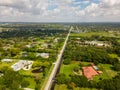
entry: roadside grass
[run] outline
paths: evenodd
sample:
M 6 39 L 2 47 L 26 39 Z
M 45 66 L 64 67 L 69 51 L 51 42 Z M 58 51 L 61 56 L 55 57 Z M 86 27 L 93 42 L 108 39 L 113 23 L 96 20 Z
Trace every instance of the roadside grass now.
M 49 78 L 52 71 L 55 65 L 53 63 L 49 71 L 46 76 L 42 81 L 43 81 L 41 84 L 41 89 L 39 90 L 44 90 L 45 87 Z

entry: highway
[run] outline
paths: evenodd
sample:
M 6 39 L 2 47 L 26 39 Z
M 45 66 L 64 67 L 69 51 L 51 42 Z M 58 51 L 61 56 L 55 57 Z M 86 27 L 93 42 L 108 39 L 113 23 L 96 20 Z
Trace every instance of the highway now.
M 64 51 L 67 44 L 67 42 L 69 38 L 71 31 L 73 28 L 72 26 L 71 26 L 68 34 L 66 38 L 62 48 L 59 54 L 58 55 L 55 65 L 51 73 L 46 85 L 44 89 L 45 90 L 50 90 L 54 80 L 52 79 L 54 79 L 57 72 L 59 68 L 61 61 L 62 56 Z

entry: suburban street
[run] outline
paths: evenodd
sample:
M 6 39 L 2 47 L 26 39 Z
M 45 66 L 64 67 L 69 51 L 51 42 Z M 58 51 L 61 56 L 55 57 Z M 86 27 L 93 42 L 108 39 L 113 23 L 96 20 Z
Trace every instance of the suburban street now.
M 46 85 L 44 90 L 50 90 L 51 86 L 52 86 L 53 80 L 54 79 L 58 69 L 61 62 L 61 59 L 64 51 L 67 44 L 68 38 L 69 40 L 69 36 L 71 32 L 71 30 L 74 28 L 71 26 L 68 34 L 66 38 L 63 46 L 59 54 L 58 53 L 58 58 L 57 59 L 54 67 L 51 73 Z

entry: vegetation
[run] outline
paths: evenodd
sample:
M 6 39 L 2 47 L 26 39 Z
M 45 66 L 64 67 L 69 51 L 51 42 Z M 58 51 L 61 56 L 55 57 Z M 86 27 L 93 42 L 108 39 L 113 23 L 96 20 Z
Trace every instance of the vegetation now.
M 50 73 L 49 73 L 50 67 L 51 67 L 53 62 L 57 60 L 56 59 L 58 53 L 62 46 L 64 41 L 64 37 L 67 35 L 69 26 L 64 25 L 60 24 L 42 24 L 28 23 L 30 24 L 16 23 L 14 24 L 12 23 L 8 24 L 6 24 L 4 25 L 0 24 L 1 29 L 0 32 L 0 75 L 4 75 L 0 77 L 1 78 L 2 78 L 6 75 L 10 76 L 8 75 L 11 73 L 6 73 L 6 68 L 10 68 L 11 70 L 11 66 L 16 63 L 20 60 L 29 60 L 33 61 L 33 65 L 32 65 L 31 69 L 27 70 L 21 70 L 17 71 L 17 74 L 15 71 L 11 71 L 16 73 L 15 74 L 10 80 L 8 77 L 9 81 L 5 83 L 0 80 L 1 82 L 0 86 L 0 90 L 15 90 L 26 88 L 29 88 L 37 90 L 40 89 L 46 79 L 45 80 L 46 76 L 48 78 Z M 17 77 L 19 79 L 17 76 L 14 78 L 15 75 L 21 76 L 22 77 L 21 80 L 17 81 Z M 9 62 L 3 62 L 4 59 L 10 59 L 13 61 Z M 15 82 L 15 87 L 16 85 L 15 89 L 13 88 L 14 84 Z M 49 55 L 47 56 L 43 55 L 45 54 Z M 8 84 L 10 85 L 8 86 L 4 86 Z M 8 78 L 6 76 L 5 80 Z M 16 82 L 15 80 L 16 77 Z
M 25 24 L 19 23 L 11 23 L 7 24 L 0 24 L 0 90 L 22 90 L 25 88 L 29 88 L 37 90 L 41 89 L 42 90 L 45 86 L 51 72 L 54 66 L 53 62 L 57 61 L 56 60 L 56 57 L 59 52 L 67 34 L 70 25 L 68 24 L 47 24 L 29 23 Z M 56 84 L 55 86 L 55 90 L 95 90 L 99 89 L 106 90 L 119 90 L 120 86 L 119 84 L 120 82 L 120 28 L 120 24 L 118 23 L 83 23 L 79 24 L 73 24 L 74 30 L 72 30 L 72 34 L 71 34 L 67 44 L 67 46 L 63 55 L 62 59 L 63 59 L 61 67 L 60 72 L 56 77 L 54 80 Z M 88 80 L 88 78 L 84 76 L 84 73 L 82 73 L 82 67 L 87 66 L 91 66 L 91 63 L 93 63 L 99 68 L 97 69 L 102 71 L 102 74 L 95 76 L 92 79 L 94 80 Z M 33 65 L 32 66 L 30 70 L 24 71 L 26 70 L 12 71 L 11 66 L 19 61 L 20 60 L 29 60 L 33 61 Z M 14 60 L 11 62 L 5 62 L 1 60 L 8 59 Z M 41 52 L 43 55 L 47 53 L 49 55 L 47 56 L 43 56 L 42 57 Z
M 119 44 L 120 37 L 119 33 L 120 28 L 118 24 L 115 25 L 111 24 L 112 25 L 107 24 L 103 25 L 104 24 L 97 24 L 91 23 L 93 24 L 79 24 L 75 25 L 69 40 L 65 51 L 63 57 L 63 62 L 61 66 L 60 73 L 60 74 L 57 75 L 56 79 L 56 83 L 55 90 L 59 89 L 68 90 L 90 90 L 95 89 L 95 90 L 99 89 L 106 90 L 119 90 L 120 85 L 117 84 L 120 83 L 119 76 L 120 76 L 119 71 L 119 66 L 120 68 L 119 62 L 120 64 L 119 57 L 120 52 L 119 46 L 120 48 L 120 42 Z M 90 80 L 86 77 L 82 71 L 82 67 L 89 66 L 91 66 L 92 62 L 93 63 L 99 68 L 97 69 L 102 71 L 102 74 L 95 76 Z M 61 74 L 64 78 L 63 80 L 59 79 L 61 78 Z M 66 79 L 69 78 L 69 80 Z M 64 81 L 68 80 L 67 81 L 67 82 Z M 68 83 L 69 81 L 69 85 Z

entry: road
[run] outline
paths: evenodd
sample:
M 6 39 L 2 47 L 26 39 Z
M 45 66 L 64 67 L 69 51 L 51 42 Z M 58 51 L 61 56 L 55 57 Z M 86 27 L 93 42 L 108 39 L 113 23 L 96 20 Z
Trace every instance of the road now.
M 61 62 L 61 59 L 64 51 L 67 44 L 68 39 L 72 29 L 73 29 L 72 25 L 71 27 L 68 34 L 66 38 L 63 46 L 59 54 L 58 53 L 58 57 L 54 67 L 51 73 L 47 83 L 44 90 L 50 90 L 53 82 L 53 78 L 54 79 L 58 69 Z

